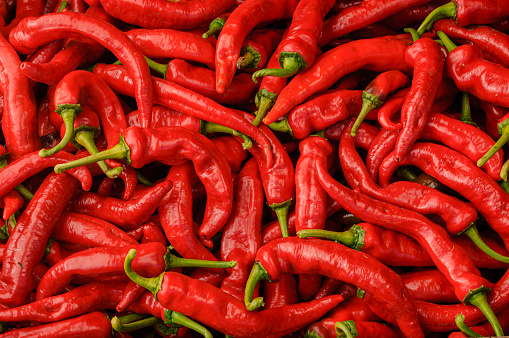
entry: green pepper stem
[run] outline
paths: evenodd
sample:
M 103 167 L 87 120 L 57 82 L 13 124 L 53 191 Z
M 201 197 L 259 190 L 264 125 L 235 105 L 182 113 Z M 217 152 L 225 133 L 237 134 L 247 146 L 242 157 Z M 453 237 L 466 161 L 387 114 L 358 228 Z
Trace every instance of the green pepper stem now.
M 76 143 L 77 143 L 86 149 L 91 155 L 99 153 L 99 151 L 95 143 L 95 137 L 96 133 L 93 131 L 84 129 L 76 134 L 74 139 Z M 98 161 L 97 163 L 100 168 L 108 177 L 112 178 L 116 178 L 122 172 L 123 168 L 121 167 L 117 167 L 110 170 L 107 164 L 103 161 Z
M 238 131 L 228 127 L 215 123 L 202 120 L 201 125 L 200 132 L 203 134 L 215 133 L 216 132 L 225 133 L 240 137 L 243 141 L 242 145 L 244 150 L 252 148 L 252 142 L 250 138 L 244 134 L 239 132 Z
M 459 313 L 455 318 L 455 322 L 458 328 L 469 337 L 483 337 L 477 333 L 467 326 L 464 322 L 465 318 L 463 314 Z
M 400 167 L 399 169 L 398 167 L 397 175 L 406 179 L 410 181 L 414 181 L 417 177 L 417 175 L 411 170 L 407 167 Z
M 169 325 L 170 323 L 167 322 L 169 316 L 171 323 L 186 327 L 200 334 L 204 337 L 209 338 L 213 338 L 213 336 L 209 330 L 195 321 L 180 313 L 166 309 L 165 310 L 165 324 Z M 167 312 L 171 312 L 171 314 L 167 315 Z
M 276 213 L 276 215 L 281 229 L 282 237 L 289 237 L 288 226 L 287 221 L 288 215 L 288 211 L 289 207 L 292 202 L 292 199 L 290 199 L 286 201 L 281 203 L 274 203 L 268 206 Z
M 282 121 L 278 122 L 274 122 L 268 125 L 268 126 L 270 129 L 275 131 L 288 133 L 293 136 L 293 131 L 289 124 L 287 116 L 285 116 L 285 117 Z
M 348 231 L 338 232 L 320 229 L 304 229 L 306 230 L 301 230 L 297 232 L 297 236 L 301 238 L 315 237 L 320 238 L 324 238 L 344 245 L 348 247 L 354 246 L 356 242 L 355 239 L 355 235 L 352 231 L 346 230 Z
M 497 318 L 493 311 L 489 305 L 486 297 L 486 293 L 482 292 L 478 292 L 470 297 L 469 302 L 473 305 L 479 308 L 493 328 L 495 333 L 495 336 L 499 337 L 504 336 L 503 331 Z
M 495 251 L 486 244 L 482 239 L 474 223 L 473 223 L 466 229 L 462 233 L 469 237 L 478 248 L 486 254 L 491 257 L 497 260 L 505 263 L 509 263 L 509 257 L 502 255 Z
M 62 1 L 57 12 L 61 12 L 66 8 L 69 6 L 69 2 L 65 0 L 63 1 Z
M 289 77 L 294 75 L 301 69 L 301 64 L 297 58 L 291 57 L 286 57 L 283 62 L 283 68 L 262 69 L 255 72 L 252 76 L 254 82 L 257 83 L 257 78 L 266 76 L 283 77 Z
M 151 181 L 142 174 L 138 171 L 140 170 L 135 170 L 138 182 L 139 182 L 147 186 L 152 186 L 153 184 L 153 182 Z
M 503 165 L 501 168 L 500 177 L 504 182 L 507 182 L 507 180 L 509 169 L 509 160 L 507 160 Z
M 245 295 L 244 300 L 246 308 L 250 311 L 253 311 L 260 307 L 264 305 L 263 297 L 258 297 L 253 300 L 253 295 L 257 284 L 262 280 L 266 280 L 270 283 L 270 279 L 266 270 L 259 262 L 255 262 L 253 266 L 245 286 Z
M 209 27 L 208 31 L 201 35 L 205 39 L 209 37 L 217 34 L 220 33 L 223 28 L 225 24 L 225 20 L 221 18 L 217 18 L 213 20 L 212 21 L 209 25 Z
M 149 58 L 145 56 L 144 57 L 150 69 L 154 70 L 155 71 L 163 76 L 163 78 L 166 78 L 167 68 L 168 70 L 168 65 L 164 65 L 156 62 Z
M 450 2 L 435 9 L 426 17 L 417 30 L 418 36 L 422 36 L 425 31 L 430 29 L 434 23 L 440 19 L 449 17 L 450 18 L 455 18 L 457 13 L 457 8 L 454 2 Z
M 59 113 L 62 117 L 63 123 L 65 126 L 65 133 L 60 142 L 51 149 L 41 149 L 39 153 L 39 157 L 47 157 L 53 155 L 61 150 L 71 141 L 73 134 L 74 126 L 74 122 L 76 118 L 79 113 L 74 109 L 66 109 Z
M 413 41 L 414 42 L 418 40 L 421 36 L 414 28 L 405 28 L 404 31 L 411 34 Z
M 437 34 L 440 39 L 443 43 L 444 45 L 447 49 L 449 53 L 456 48 L 457 48 L 457 46 L 445 33 L 441 31 L 437 31 Z
M 351 136 L 355 136 L 358 129 L 363 121 L 370 111 L 381 106 L 384 102 L 379 100 L 377 95 L 370 94 L 364 91 L 362 95 L 363 104 L 360 112 L 356 119 L 354 124 L 350 132 Z
M 501 136 L 487 153 L 477 161 L 477 165 L 478 167 L 482 167 L 490 158 L 508 142 L 509 142 L 509 125 L 503 127 Z
M 164 277 L 164 272 L 157 277 L 153 278 L 147 278 L 139 275 L 132 269 L 131 265 L 133 260 L 136 255 L 136 249 L 131 249 L 128 253 L 124 262 L 124 269 L 128 277 L 133 281 L 139 285 L 144 287 L 152 292 L 157 301 L 157 294 L 161 289 L 162 282 Z
M 261 55 L 254 48 L 250 46 L 245 46 L 247 47 L 242 48 L 240 52 L 240 56 L 241 55 L 237 61 L 237 68 L 240 69 L 256 69 L 261 59 Z
M 110 320 L 112 327 L 115 331 L 122 332 L 126 332 L 152 326 L 156 324 L 163 323 L 161 319 L 153 316 L 147 317 L 147 315 L 141 314 L 131 314 L 121 317 L 115 316 Z
M 57 173 L 60 173 L 66 170 L 84 165 L 91 164 L 102 160 L 113 159 L 124 159 L 128 165 L 130 162 L 130 149 L 126 143 L 125 143 L 124 139 L 120 134 L 120 139 L 118 144 L 109 149 L 103 151 L 96 154 L 73 161 L 56 165 L 53 170 Z
M 501 181 L 499 184 L 506 193 L 509 193 L 509 181 L 503 180 L 505 181 Z M 509 159 L 508 161 L 505 163 L 509 162 Z
M 175 268 L 184 267 L 192 267 L 215 268 L 231 268 L 237 265 L 237 261 L 216 261 L 193 259 L 182 258 L 171 254 L 168 250 L 165 256 L 165 260 L 166 264 L 165 271 L 168 271 Z
M 261 122 L 267 113 L 275 103 L 277 97 L 277 93 L 270 92 L 266 89 L 262 87 L 255 96 L 255 104 L 258 109 L 255 115 L 256 115 L 255 120 L 251 123 L 257 127 Z
M 339 337 L 354 338 L 358 336 L 358 332 L 356 328 L 355 322 L 352 320 L 348 320 L 346 321 L 340 322 L 336 322 L 335 325 L 335 330 L 338 338 Z
M 33 198 L 34 194 L 33 194 L 25 187 L 21 184 L 20 184 L 14 188 L 24 197 L 29 200 L 30 200 Z M 0 159 L 0 169 L 3 168 L 8 165 L 8 163 L 6 159 Z
M 469 96 L 467 92 L 462 92 L 462 109 L 460 117 L 460 121 L 464 122 L 464 123 L 472 125 L 476 127 L 478 127 L 476 123 L 472 120 L 470 103 Z

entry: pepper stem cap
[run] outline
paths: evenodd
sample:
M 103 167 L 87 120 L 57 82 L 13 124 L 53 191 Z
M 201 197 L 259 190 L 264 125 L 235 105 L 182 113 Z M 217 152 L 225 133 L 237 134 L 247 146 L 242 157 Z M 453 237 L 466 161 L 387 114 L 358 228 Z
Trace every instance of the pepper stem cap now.
M 178 312 L 169 310 L 170 309 L 164 309 L 164 324 L 171 326 L 176 325 L 180 327 L 184 326 L 200 334 L 204 337 L 209 338 L 213 338 L 213 336 L 209 330 L 195 321 L 184 315 Z
M 231 268 L 237 265 L 237 261 L 215 261 L 194 259 L 182 258 L 175 255 L 171 254 L 169 248 L 164 258 L 166 263 L 165 272 L 175 268 L 186 267 L 192 267 L 215 268 Z
M 307 64 L 301 56 L 297 53 L 291 53 L 281 52 L 279 58 L 281 68 L 263 69 L 257 71 L 253 73 L 252 78 L 255 83 L 257 82 L 257 78 L 266 76 L 283 77 L 288 77 L 292 76 L 296 74 L 301 70 L 307 67 Z
M 124 269 L 128 277 L 133 281 L 139 285 L 144 287 L 152 292 L 157 301 L 157 294 L 161 289 L 162 283 L 164 276 L 164 272 L 157 277 L 153 278 L 147 278 L 139 275 L 133 270 L 131 265 L 136 255 L 136 249 L 131 249 L 128 253 L 125 259 L 124 264 Z
M 250 311 L 253 311 L 260 307 L 264 305 L 263 297 L 258 297 L 253 300 L 253 295 L 257 284 L 262 280 L 267 280 L 265 281 L 271 282 L 268 273 L 264 267 L 259 262 L 255 262 L 246 283 L 244 300 L 246 308 Z
M 287 218 L 288 218 L 288 209 L 292 202 L 292 199 L 290 199 L 286 201 L 281 203 L 274 203 L 269 205 L 269 206 L 276 214 L 279 223 L 281 228 L 282 237 L 289 237 Z
M 339 337 L 354 338 L 358 336 L 358 333 L 355 322 L 352 320 L 349 320 L 341 322 L 336 322 L 334 327 L 337 335 L 337 337 Z
M 432 28 L 433 24 L 440 19 L 445 18 L 451 18 L 456 19 L 457 11 L 457 7 L 454 2 L 450 2 L 435 9 L 426 17 L 418 28 L 417 32 L 421 37 L 424 32 Z
M 482 287 L 471 291 L 472 295 L 471 294 L 470 298 L 468 294 L 466 298 L 469 303 L 479 308 L 493 328 L 495 333 L 495 336 L 499 337 L 504 336 L 504 334 L 500 324 L 496 316 L 491 308 L 488 303 L 486 295 L 488 288 Z
M 363 103 L 361 110 L 354 123 L 350 132 L 351 136 L 355 136 L 358 129 L 363 121 L 370 111 L 381 106 L 384 102 L 379 100 L 377 95 L 374 95 L 364 91 L 362 95 L 362 99 Z
M 61 150 L 71 141 L 73 134 L 74 126 L 74 122 L 79 113 L 76 109 L 65 109 L 59 112 L 62 118 L 63 122 L 65 126 L 65 131 L 64 135 L 60 141 L 57 145 L 50 149 L 42 149 L 38 152 L 40 157 L 47 157 L 53 155 Z

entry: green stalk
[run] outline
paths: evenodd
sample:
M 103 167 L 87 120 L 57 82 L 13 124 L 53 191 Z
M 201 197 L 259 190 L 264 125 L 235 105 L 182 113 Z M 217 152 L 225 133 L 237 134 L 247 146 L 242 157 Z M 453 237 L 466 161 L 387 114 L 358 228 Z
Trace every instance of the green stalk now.
M 456 5 L 452 2 L 451 2 L 437 8 L 430 13 L 421 24 L 417 30 L 417 32 L 421 37 L 425 31 L 431 29 L 433 24 L 440 19 L 445 18 L 455 18 L 457 13 L 457 9 Z
M 362 226 L 354 225 L 350 227 L 350 229 L 342 232 L 338 232 L 326 230 L 318 229 L 309 229 L 301 230 L 297 232 L 298 237 L 302 238 L 313 237 L 322 238 L 334 241 L 334 242 L 342 244 L 350 248 L 357 250 L 361 250 L 365 243 L 364 242 L 365 231 L 360 227 Z
M 258 297 L 253 300 L 253 295 L 257 284 L 262 280 L 270 281 L 268 274 L 264 267 L 260 263 L 256 262 L 253 266 L 245 286 L 245 295 L 244 300 L 246 308 L 250 311 L 253 311 L 260 307 L 264 305 L 263 297 Z
M 477 162 L 477 167 L 481 167 L 499 150 L 508 142 L 509 142 L 509 125 L 507 125 L 500 129 L 502 129 L 501 137 L 497 140 L 493 146 L 489 149 L 487 153 L 480 158 Z
M 163 322 L 162 320 L 156 317 L 143 314 L 130 314 L 125 316 L 119 317 L 116 316 L 111 319 L 111 323 L 112 327 L 115 331 L 121 332 L 125 332 L 137 330 L 143 328 L 152 326 Z
M 355 122 L 351 130 L 351 136 L 355 136 L 358 129 L 363 121 L 370 111 L 381 106 L 384 102 L 380 101 L 376 95 L 371 94 L 364 91 L 362 95 L 362 100 L 363 102 L 361 110 L 355 121 Z
M 482 287 L 483 290 L 473 290 L 474 294 L 471 296 L 467 296 L 469 303 L 479 308 L 493 328 L 495 333 L 495 336 L 500 337 L 504 336 L 503 331 L 497 318 L 493 311 L 489 305 L 486 296 L 485 289 L 486 288 Z
M 287 220 L 288 216 L 288 211 L 289 207 L 292 202 L 292 199 L 289 200 L 281 203 L 274 203 L 268 206 L 276 213 L 276 215 L 281 229 L 282 237 L 289 237 Z
M 335 325 L 335 330 L 338 338 L 339 337 L 354 338 L 358 336 L 358 332 L 356 328 L 355 322 L 352 320 L 348 320 L 346 321 L 340 322 L 336 322 Z
M 277 98 L 277 94 L 269 91 L 264 88 L 260 89 L 255 96 L 255 104 L 258 109 L 256 113 L 255 120 L 251 123 L 257 127 L 261 122 L 267 113 L 272 107 L 274 105 Z
M 458 314 L 455 318 L 455 322 L 458 328 L 469 337 L 483 337 L 477 333 L 467 326 L 464 322 L 465 318 L 463 314 Z
M 167 68 L 168 70 L 168 65 L 164 65 L 156 62 L 149 58 L 145 56 L 144 57 L 150 69 L 153 70 L 162 75 L 163 78 L 166 78 Z
M 505 263 L 509 263 L 509 257 L 504 256 L 495 251 L 491 248 L 483 241 L 478 232 L 477 228 L 473 222 L 470 226 L 461 233 L 467 235 L 478 248 L 486 254 L 491 257 L 497 260 Z
M 250 149 L 252 146 L 252 142 L 250 138 L 244 134 L 237 131 L 231 128 L 215 123 L 202 120 L 201 123 L 200 132 L 205 135 L 206 134 L 219 132 L 221 133 L 225 133 L 240 137 L 243 141 L 242 145 L 244 149 Z
M 165 272 L 175 268 L 186 267 L 192 267 L 215 268 L 231 268 L 237 265 L 237 261 L 214 261 L 194 259 L 181 258 L 170 253 L 169 249 L 165 256 L 165 263 L 166 261 Z
M 467 92 L 463 92 L 462 95 L 462 109 L 460 117 L 460 121 L 464 122 L 464 123 L 472 125 L 476 127 L 478 127 L 476 123 L 472 120 L 470 103 L 469 98 L 469 96 Z
M 39 153 L 39 157 L 47 157 L 53 155 L 64 148 L 71 140 L 73 135 L 74 126 L 74 122 L 76 118 L 79 113 L 76 109 L 64 109 L 59 112 L 62 117 L 63 123 L 65 126 L 65 133 L 60 142 L 51 149 L 41 149 Z
M 182 314 L 178 312 L 172 311 L 165 309 L 164 312 L 164 323 L 171 326 L 174 325 L 183 326 L 188 328 L 200 334 L 204 337 L 209 338 L 214 338 L 210 331 L 206 329 L 206 328 L 195 321 Z
M 456 48 L 457 48 L 457 46 L 446 34 L 441 31 L 437 31 L 437 34 L 440 39 L 443 43 L 446 48 L 447 48 L 448 52 L 450 52 Z
M 153 278 L 147 278 L 139 275 L 132 269 L 131 265 L 136 255 L 136 249 L 131 249 L 128 253 L 125 260 L 124 265 L 124 269 L 128 277 L 133 281 L 139 285 L 144 287 L 152 292 L 157 301 L 157 294 L 161 289 L 162 282 L 164 277 L 164 272 L 157 277 Z
M 263 69 L 256 71 L 252 76 L 254 82 L 257 83 L 257 78 L 266 76 L 285 77 L 289 77 L 294 75 L 298 73 L 302 69 L 306 67 L 307 65 L 302 58 L 296 53 L 285 53 L 281 52 L 280 55 L 280 62 L 281 68 Z

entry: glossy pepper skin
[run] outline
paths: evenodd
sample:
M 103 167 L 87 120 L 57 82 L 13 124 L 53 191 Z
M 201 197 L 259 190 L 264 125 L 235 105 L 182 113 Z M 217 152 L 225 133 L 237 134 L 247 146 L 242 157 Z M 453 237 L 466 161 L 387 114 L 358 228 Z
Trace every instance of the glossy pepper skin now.
M 258 23 L 263 22 L 287 19 L 291 16 L 298 2 L 295 0 L 284 0 L 280 1 L 266 0 L 250 0 L 244 2 L 236 8 L 231 13 L 219 35 L 216 47 L 215 61 L 216 75 L 216 91 L 221 94 L 225 92 L 229 85 L 237 69 L 236 65 L 240 55 L 242 44 L 247 35 Z
M 114 158 L 120 159 L 125 158 L 126 163 L 137 169 L 153 161 L 158 161 L 167 165 L 183 164 L 186 160 L 191 160 L 199 177 L 207 188 L 207 196 L 214 202 L 208 205 L 200 230 L 200 239 L 207 245 L 212 246 L 211 238 L 224 226 L 231 210 L 233 199 L 233 185 L 231 177 L 231 170 L 226 160 L 214 144 L 204 136 L 181 127 L 166 127 L 153 129 L 133 126 L 125 129 L 121 132 L 123 142 L 105 152 L 105 159 L 113 157 L 107 153 L 113 149 Z M 73 165 L 81 165 L 80 161 L 75 161 Z M 58 171 L 63 167 L 56 166 L 54 170 Z
M 234 337 L 244 338 L 264 336 L 276 338 L 295 331 L 323 315 L 328 311 L 338 305 L 342 300 L 342 296 L 331 296 L 321 300 L 284 306 L 279 308 L 269 309 L 258 312 L 252 312 L 247 310 L 242 302 L 208 283 L 174 272 L 167 272 L 154 279 L 147 279 L 148 285 L 130 273 L 128 265 L 133 256 L 127 256 L 126 261 L 126 272 L 138 282 L 148 288 L 154 293 L 157 300 L 163 307 L 169 308 L 190 317 L 216 330 Z
M 424 336 L 419 324 L 415 307 L 400 277 L 385 265 L 367 255 L 345 247 L 339 244 L 318 239 L 302 239 L 294 237 L 289 237 L 275 240 L 263 246 L 257 253 L 256 263 L 246 287 L 246 306 L 257 306 L 262 299 L 253 299 L 250 293 L 261 278 L 277 282 L 283 273 L 312 274 L 320 274 L 354 284 L 382 302 L 398 319 L 398 325 L 404 334 L 414 337 Z
M 37 128 L 37 120 L 36 116 L 37 108 L 32 88 L 27 77 L 18 71 L 21 62 L 17 53 L 4 36 L 0 38 L 0 48 L 2 52 L 0 59 L 0 68 L 2 75 L 0 78 L 0 90 L 3 96 L 3 106 L 2 129 L 10 159 L 15 160 L 26 154 L 37 150 L 41 148 L 41 143 L 38 137 Z
M 282 90 L 272 108 L 263 120 L 263 124 L 270 124 L 286 114 L 293 108 L 315 93 L 328 88 L 343 76 L 361 68 L 379 72 L 397 69 L 406 73 L 411 71 L 405 61 L 405 50 L 411 44 L 406 36 L 398 36 L 360 40 L 351 42 L 337 47 L 325 53 L 315 61 L 313 65 L 304 72 L 296 75 Z
M 7 243 L 2 264 L 2 273 L 0 277 L 0 303 L 12 306 L 18 306 L 25 303 L 27 297 L 33 288 L 32 271 L 37 263 L 42 260 L 48 240 L 55 224 L 72 194 L 79 187 L 79 181 L 68 174 L 57 174 L 51 173 L 43 182 L 18 221 L 16 226 Z
M 145 127 L 150 126 L 152 103 L 153 105 L 153 89 L 149 69 L 140 51 L 133 42 L 114 26 L 101 20 L 82 13 L 67 12 L 65 13 L 52 13 L 40 17 L 28 18 L 18 25 L 10 34 L 9 41 L 18 52 L 30 54 L 39 46 L 54 40 L 70 37 L 85 36 L 93 39 L 112 52 L 122 63 L 128 69 L 134 80 L 135 95 L 138 107 L 142 113 L 141 125 Z

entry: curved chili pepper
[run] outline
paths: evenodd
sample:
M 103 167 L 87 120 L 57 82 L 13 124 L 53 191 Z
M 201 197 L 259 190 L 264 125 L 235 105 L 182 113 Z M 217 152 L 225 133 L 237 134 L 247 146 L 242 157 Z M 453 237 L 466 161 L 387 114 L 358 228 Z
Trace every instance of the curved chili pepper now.
M 210 69 L 215 69 L 215 65 L 214 61 L 215 55 L 215 46 L 207 40 L 193 33 L 169 29 L 135 29 L 124 32 L 138 47 L 143 54 L 150 58 L 163 58 L 180 59 L 198 62 L 204 64 Z
M 297 282 L 292 274 L 283 274 L 278 282 L 272 283 L 263 283 L 263 292 L 264 304 L 263 309 L 277 308 L 286 305 L 297 304 L 299 300 L 297 290 Z
M 264 124 L 269 124 L 277 120 L 314 93 L 328 88 L 340 78 L 345 75 L 362 68 L 379 72 L 391 70 L 400 70 L 408 74 L 410 70 L 405 61 L 405 51 L 411 42 L 405 37 L 387 37 L 385 38 L 377 38 L 354 41 L 337 47 L 325 53 L 305 72 L 296 75 L 280 93 L 273 107 L 263 120 Z
M 132 126 L 125 129 L 121 132 L 121 143 L 105 151 L 89 157 L 68 163 L 64 166 L 55 166 L 55 171 L 62 171 L 74 166 L 78 166 L 104 159 L 125 159 L 127 163 L 136 168 L 140 168 L 153 161 L 158 161 L 164 164 L 171 165 L 180 164 L 189 158 L 193 163 L 198 175 L 207 188 L 207 195 L 214 203 L 209 203 L 200 230 L 200 238 L 204 244 L 212 246 L 211 239 L 225 224 L 232 206 L 233 186 L 231 178 L 231 171 L 224 157 L 210 140 L 204 136 L 180 127 L 168 127 L 153 129 Z
M 290 77 L 302 71 L 313 64 L 315 58 L 317 46 L 317 41 L 321 31 L 323 20 L 326 15 L 336 2 L 332 0 L 309 0 L 305 1 L 300 1 L 293 12 L 292 21 L 278 49 L 279 54 L 278 59 L 281 68 L 273 69 L 265 69 L 257 71 L 253 76 L 254 81 L 258 77 L 267 76 Z
M 252 300 L 252 292 L 255 285 L 262 279 L 270 281 L 278 281 L 282 273 L 295 273 L 304 274 L 317 273 L 353 284 L 371 293 L 398 317 L 398 323 L 402 331 L 409 336 L 424 336 L 418 322 L 417 315 L 414 304 L 409 296 L 400 277 L 387 267 L 371 257 L 350 249 L 338 244 L 317 239 L 301 239 L 293 237 L 279 239 L 266 244 L 258 251 L 256 263 L 252 271 L 246 287 L 245 303 L 247 308 L 252 310 L 264 302 L 259 298 Z M 360 265 L 364 269 L 358 269 Z M 352 269 L 353 265 L 358 268 Z
M 353 137 L 354 135 L 355 137 L 356 131 L 361 123 L 370 111 L 383 105 L 386 100 L 388 95 L 402 87 L 407 87 L 410 83 L 408 76 L 398 70 L 392 70 L 380 74 L 366 86 L 362 94 L 362 102 L 363 100 L 362 108 L 351 131 Z
M 2 219 L 7 220 L 24 206 L 25 201 L 23 196 L 15 190 L 13 190 L 2 196 L 1 200 L 4 204 Z
M 147 279 L 136 274 L 130 266 L 131 262 L 136 254 L 134 250 L 126 257 L 125 270 L 129 277 L 139 284 L 144 286 L 154 293 L 156 298 L 165 308 L 169 308 L 192 318 L 225 334 L 236 337 L 257 337 L 261 335 L 268 337 L 280 337 L 297 330 L 323 315 L 342 301 L 342 296 L 332 296 L 319 300 L 255 312 L 248 311 L 242 302 L 210 284 L 173 272 L 167 272 L 156 278 Z M 215 302 L 210 302 L 211 298 Z
M 216 47 L 215 59 L 216 71 L 216 91 L 221 94 L 226 92 L 226 90 L 229 86 L 237 68 L 236 65 L 240 55 L 242 44 L 247 35 L 258 23 L 263 22 L 287 19 L 291 17 L 297 5 L 297 0 L 291 0 L 275 1 L 271 0 L 252 0 L 243 3 L 233 10 L 227 20 L 219 36 Z
M 221 242 L 221 260 L 233 260 L 237 262 L 237 266 L 228 271 L 228 275 L 223 281 L 221 285 L 221 290 L 231 295 L 240 300 L 243 299 L 245 285 L 257 251 L 261 245 L 261 228 L 263 212 L 263 188 L 258 167 L 255 159 L 250 159 L 244 166 L 240 172 L 234 188 L 234 195 L 235 201 L 229 218 L 223 230 L 223 234 Z
M 356 116 L 361 111 L 362 103 L 362 92 L 359 90 L 336 90 L 330 93 L 325 93 L 298 106 L 292 109 L 284 120 L 280 122 L 273 122 L 268 126 L 275 131 L 288 132 L 294 137 L 298 139 L 304 139 L 312 133 L 326 128 L 339 121 L 344 120 L 351 116 Z M 369 117 L 373 118 L 374 114 Z
M 31 273 L 36 264 L 42 259 L 47 243 L 53 228 L 68 201 L 79 184 L 78 180 L 69 175 L 49 174 L 32 199 L 18 221 L 16 226 L 8 241 L 2 264 L 2 274 L 0 278 L 0 302 L 14 307 L 25 303 L 26 298 L 33 288 Z
M 505 18 L 509 16 L 509 8 L 504 1 L 496 0 L 487 0 L 483 1 L 469 0 L 455 0 L 439 7 L 432 11 L 422 22 L 417 30 L 417 34 L 421 35 L 428 29 L 432 27 L 434 22 L 439 19 L 448 18 L 453 18 L 459 26 L 466 26 L 476 24 L 480 24 L 482 25 L 495 22 Z
M 436 303 L 456 303 L 456 297 L 454 293 L 454 289 L 441 272 L 435 269 L 426 269 L 418 271 L 408 272 L 401 275 L 406 287 L 414 300 L 421 300 Z
M 123 0 L 120 4 L 116 1 L 106 0 L 101 0 L 100 2 L 106 11 L 111 15 L 127 23 L 146 28 L 160 28 L 164 29 L 168 28 L 172 29 L 183 30 L 195 28 L 207 23 L 211 20 L 219 15 L 228 11 L 234 4 L 235 0 L 197 0 L 173 3 L 165 1 L 154 1 L 147 4 L 141 4 L 135 1 L 127 0 Z
M 335 39 L 342 37 L 349 33 L 368 25 L 384 19 L 406 8 L 426 3 L 428 0 L 421 0 L 401 1 L 393 0 L 380 3 L 368 2 L 363 2 L 359 5 L 348 7 L 324 21 L 321 34 L 318 40 L 318 45 L 323 46 Z
M 400 231 L 411 236 L 419 242 L 431 256 L 438 269 L 443 272 L 454 287 L 456 296 L 466 303 L 478 306 L 494 326 L 499 326 L 493 313 L 486 302 L 486 295 L 491 287 L 491 283 L 481 276 L 464 250 L 452 242 L 445 230 L 418 213 L 389 204 L 385 202 L 375 200 L 345 187 L 337 182 L 328 174 L 324 164 L 316 161 L 320 181 L 330 196 L 342 204 L 345 209 L 366 221 L 378 224 L 389 229 Z M 407 227 L 408 222 L 412 222 L 415 226 Z
M 97 311 L 95 311 L 80 316 L 52 323 L 32 327 L 20 328 L 6 332 L 1 336 L 5 337 L 14 338 L 26 336 L 38 336 L 51 335 L 52 337 L 61 338 L 82 335 L 87 335 L 99 338 L 110 338 L 112 333 L 110 321 L 105 314 Z
M 37 131 L 37 108 L 32 88 L 28 79 L 22 74 L 18 70 L 20 63 L 19 56 L 9 42 L 2 36 L 0 39 L 0 47 L 2 51 L 0 59 L 0 69 L 2 73 L 0 80 L 0 87 L 3 97 L 3 105 L 2 128 L 3 134 L 10 159 L 15 160 L 26 154 L 40 149 L 41 145 Z
M 1 28 L 0 31 L 4 38 L 8 40 L 10 32 L 25 18 L 32 17 L 38 17 L 42 16 L 44 8 L 44 1 L 36 0 L 16 0 L 16 11 L 14 19 L 12 19 L 8 25 Z
M 172 188 L 172 181 L 166 181 L 151 187 L 145 192 L 135 199 L 122 200 L 112 197 L 103 197 L 91 192 L 83 193 L 72 198 L 66 209 L 70 211 L 95 217 L 114 224 L 123 229 L 130 229 L 134 228 L 148 220 L 157 208 L 159 204 L 165 196 Z
M 212 141 L 225 157 L 228 162 L 231 169 L 232 173 L 236 173 L 240 172 L 243 166 L 244 162 L 247 157 L 248 153 L 237 141 L 234 137 L 228 136 L 219 136 L 211 139 Z
M 138 107 L 142 114 L 142 127 L 150 126 L 153 92 L 149 69 L 140 51 L 132 41 L 119 30 L 109 23 L 82 13 L 67 12 L 65 13 L 51 13 L 38 18 L 28 18 L 18 25 L 10 34 L 9 41 L 17 51 L 28 54 L 41 45 L 59 39 L 68 37 L 85 36 L 93 39 L 112 52 L 128 70 L 134 80 L 134 91 Z
M 402 161 L 397 162 L 393 153 L 389 154 L 380 166 L 380 184 L 384 187 L 388 182 L 390 177 L 399 165 L 415 165 L 447 186 L 461 193 L 475 207 L 488 223 L 504 240 L 505 246 L 508 247 L 507 236 L 508 227 L 506 214 L 508 211 L 506 205 L 507 193 L 491 178 L 476 166 L 470 159 L 451 149 L 440 145 L 429 143 L 420 143 L 414 145 L 409 154 Z
M 264 149 L 265 155 L 268 163 L 272 163 L 272 153 L 270 150 L 270 144 L 265 136 L 259 130 L 244 118 L 240 117 L 231 110 L 218 104 L 216 102 L 196 93 L 167 81 L 153 77 L 156 103 L 181 112 L 187 114 L 192 115 L 201 119 L 231 128 L 256 140 Z M 113 89 L 121 93 L 128 95 L 132 95 L 133 89 L 132 81 L 126 71 L 122 66 L 112 65 L 108 66 L 104 65 L 97 65 L 94 69 L 94 73 L 98 75 Z
M 156 63 L 151 60 L 147 60 L 150 68 L 155 70 L 164 76 L 164 79 L 200 94 L 222 104 L 241 105 L 247 103 L 255 89 L 259 86 L 251 80 L 251 76 L 246 73 L 242 73 L 233 77 L 231 84 L 224 93 L 220 94 L 215 91 L 215 71 L 201 67 L 196 67 L 181 59 L 172 59 L 167 66 Z
M 75 275 L 88 276 L 113 275 L 124 275 L 123 264 L 126 256 L 130 249 L 135 248 L 140 252 L 139 258 L 135 260 L 133 267 L 140 273 L 145 276 L 156 276 L 164 271 L 179 267 L 190 267 L 203 266 L 212 268 L 215 267 L 219 268 L 232 267 L 236 263 L 232 261 L 228 262 L 192 260 L 180 258 L 170 253 L 166 246 L 156 242 L 141 244 L 118 247 L 98 247 L 85 250 L 74 254 L 66 258 L 50 268 L 41 280 L 37 288 L 36 299 L 39 300 L 54 295 L 63 287 L 70 282 Z

